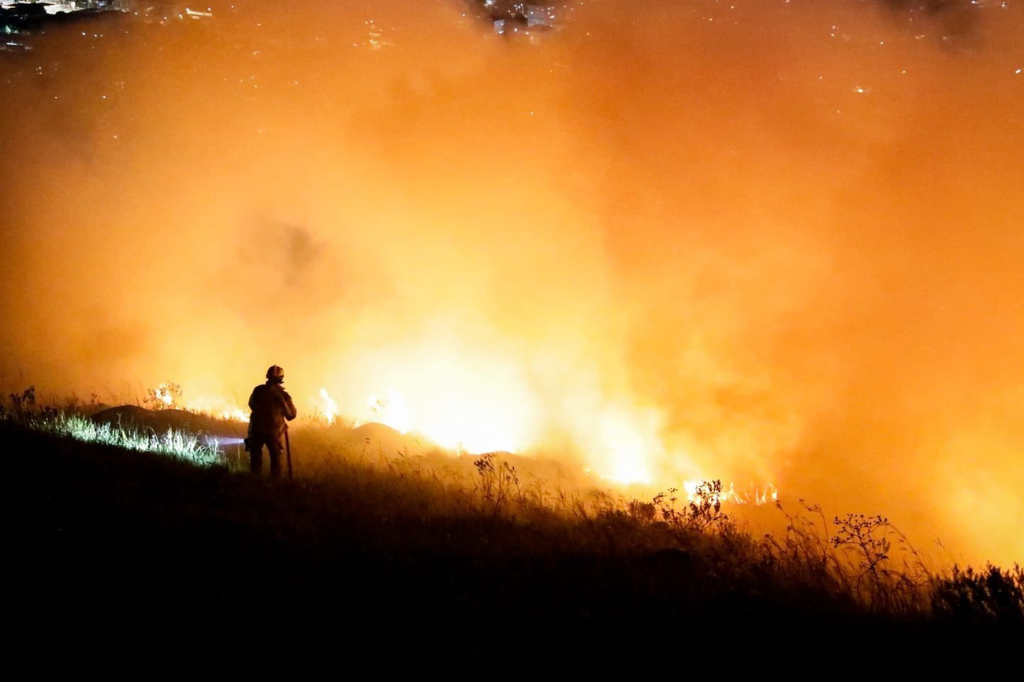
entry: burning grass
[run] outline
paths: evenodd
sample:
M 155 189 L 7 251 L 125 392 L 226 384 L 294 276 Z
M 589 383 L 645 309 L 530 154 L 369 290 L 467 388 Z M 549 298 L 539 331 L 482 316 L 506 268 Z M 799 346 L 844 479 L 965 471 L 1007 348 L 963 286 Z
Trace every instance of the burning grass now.
M 618 495 L 541 461 L 501 453 L 467 456 L 398 440 L 389 429 L 307 423 L 294 430 L 295 480 L 264 481 L 244 473 L 244 461 L 229 449 L 200 446 L 200 434 L 174 434 L 172 447 L 151 447 L 155 433 L 122 437 L 120 429 L 90 427 L 88 416 L 36 406 L 29 391 L 6 403 L 0 422 L 0 438 L 13 474 L 2 487 L 5 511 L 23 518 L 11 541 L 26 559 L 18 564 L 33 619 L 38 602 L 67 619 L 84 594 L 104 594 L 102 609 L 130 613 L 124 632 L 144 624 L 134 655 L 166 655 L 168 629 L 218 625 L 219 639 L 182 661 L 220 663 L 251 643 L 253 628 L 288 628 L 284 639 L 313 657 L 332 657 L 340 645 L 353 660 L 363 661 L 401 646 L 418 662 L 510 656 L 523 663 L 573 653 L 593 660 L 627 660 L 652 647 L 712 642 L 723 627 L 746 646 L 797 639 L 820 644 L 841 640 L 854 645 L 930 646 L 952 644 L 990 647 L 1024 635 L 1024 575 L 1019 568 L 934 568 L 884 517 L 853 514 L 829 519 L 819 507 L 801 502 L 796 513 L 777 503 L 785 531 L 760 535 L 727 512 L 718 481 L 703 484 L 692 498 L 671 489 L 646 501 Z M 267 653 L 262 662 L 287 667 L 285 658 Z

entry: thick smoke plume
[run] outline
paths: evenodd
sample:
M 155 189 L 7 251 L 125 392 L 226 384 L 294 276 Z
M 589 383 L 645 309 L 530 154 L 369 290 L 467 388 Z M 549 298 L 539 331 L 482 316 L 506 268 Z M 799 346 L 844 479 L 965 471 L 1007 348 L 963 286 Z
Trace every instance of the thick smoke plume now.
M 156 11 L 65 25 L 32 37 L 32 51 L 0 53 L 2 226 L 0 382 L 11 391 L 34 383 L 42 394 L 134 400 L 164 380 L 180 383 L 186 394 L 241 404 L 268 364 L 281 364 L 301 411 L 316 410 L 324 387 L 347 415 L 367 419 L 370 399 L 417 425 L 430 422 L 470 449 L 565 448 L 614 478 L 640 477 L 656 486 L 702 475 L 751 486 L 774 482 L 786 496 L 821 503 L 829 513 L 884 513 L 922 545 L 940 537 L 956 559 L 1009 561 L 1021 559 L 1024 411 L 1024 54 L 1017 40 L 1024 26 L 1016 4 L 606 0 L 561 7 L 555 29 L 499 36 L 473 2 L 215 3 L 200 20 Z

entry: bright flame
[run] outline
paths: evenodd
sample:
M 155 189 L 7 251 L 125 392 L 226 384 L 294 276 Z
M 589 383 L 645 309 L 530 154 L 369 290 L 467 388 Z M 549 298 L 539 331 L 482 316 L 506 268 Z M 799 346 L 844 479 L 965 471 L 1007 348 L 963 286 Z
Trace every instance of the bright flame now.
M 569 392 L 574 399 L 543 408 L 543 392 L 523 379 L 529 372 L 525 365 L 489 350 L 441 347 L 429 343 L 406 356 L 386 355 L 387 364 L 401 371 L 381 371 L 396 383 L 367 399 L 352 424 L 381 423 L 401 433 L 415 435 L 448 450 L 472 454 L 497 451 L 516 452 L 547 446 L 545 428 L 559 427 L 583 457 L 585 473 L 611 483 L 626 485 L 658 486 L 674 477 L 657 465 L 669 459 L 690 473 L 682 488 L 690 501 L 695 501 L 701 482 L 718 478 L 704 475 L 692 455 L 695 446 L 675 444 L 667 448 L 662 436 L 664 416 L 659 409 L 638 406 L 625 398 L 601 398 L 597 386 L 584 382 Z M 248 412 L 227 399 L 207 395 L 182 400 L 183 388 L 167 381 L 149 392 L 153 403 L 245 423 L 249 418 Z M 760 505 L 778 498 L 775 485 L 738 491 L 731 483 L 717 495 L 717 502 Z M 322 387 L 318 391 L 323 404 L 313 411 L 330 426 L 343 414 L 353 415 Z
M 190 412 L 214 416 L 223 420 L 234 421 L 245 423 L 249 421 L 249 411 L 238 406 L 226 399 L 219 397 L 205 396 L 194 399 L 188 399 L 184 404 L 184 409 Z
M 443 448 L 464 453 L 545 451 L 567 449 L 580 454 L 588 471 L 602 480 L 625 485 L 657 485 L 659 481 L 695 478 L 704 474 L 693 454 L 702 448 L 690 443 L 665 444 L 665 412 L 657 407 L 638 404 L 627 388 L 616 384 L 605 385 L 593 367 L 574 367 L 533 354 L 523 354 L 505 340 L 488 335 L 481 340 L 469 335 L 454 336 L 440 323 L 415 341 L 381 347 L 345 372 L 349 387 L 337 402 L 320 389 L 330 415 L 347 414 L 357 425 L 376 421 L 404 434 L 416 435 Z M 357 403 L 345 403 L 345 396 L 370 396 Z M 729 500 L 753 499 L 731 491 Z
M 243 422 L 249 422 L 249 414 L 244 411 L 240 408 L 230 408 L 221 412 L 220 415 L 222 419 Z
M 325 388 L 320 388 L 320 395 L 325 403 L 323 410 L 324 418 L 328 425 L 333 424 L 338 414 L 338 404 L 330 397 Z
M 385 392 L 385 397 L 371 396 L 368 401 L 368 418 L 363 422 L 372 421 L 384 424 L 402 433 L 407 433 L 410 429 L 410 418 L 407 404 L 403 396 L 389 387 Z
M 374 421 L 385 424 L 402 433 L 418 433 L 441 447 L 462 452 L 478 453 L 501 450 L 513 453 L 527 445 L 515 420 L 514 406 L 493 400 L 481 401 L 471 394 L 453 390 L 436 392 L 434 403 L 420 403 L 417 411 L 412 410 L 404 393 L 389 387 L 384 397 L 372 396 L 369 400 L 369 418 L 363 421 Z
M 540 395 L 528 379 L 528 368 L 508 349 L 500 349 L 497 343 L 472 344 L 471 340 L 453 336 L 446 330 L 435 330 L 416 342 L 381 349 L 359 367 L 362 376 L 353 376 L 353 391 L 364 390 L 370 401 L 357 407 L 359 421 L 383 423 L 403 433 L 420 435 L 443 448 L 471 453 L 498 451 L 519 452 L 537 443 L 543 423 Z M 378 389 L 382 382 L 387 388 L 382 392 Z
M 154 400 L 168 407 L 174 406 L 176 396 L 180 398 L 180 389 L 174 384 L 161 383 L 157 388 L 152 390 L 151 394 Z
M 724 487 L 720 493 L 711 495 L 709 501 L 725 503 L 763 505 L 770 501 L 774 502 L 778 500 L 778 490 L 774 484 L 769 484 L 759 488 L 755 487 L 744 491 L 737 491 L 733 483 L 729 483 L 728 487 Z M 688 480 L 683 482 L 682 489 L 685 493 L 689 502 L 695 502 L 703 491 L 700 489 L 705 485 L 705 481 L 697 480 Z
M 654 457 L 661 456 L 663 448 L 654 431 L 653 415 L 637 415 L 621 406 L 613 406 L 606 409 L 599 419 L 599 437 L 604 449 L 605 461 L 598 470 L 598 476 L 620 483 L 627 484 L 635 483 L 650 484 L 652 479 L 649 462 Z

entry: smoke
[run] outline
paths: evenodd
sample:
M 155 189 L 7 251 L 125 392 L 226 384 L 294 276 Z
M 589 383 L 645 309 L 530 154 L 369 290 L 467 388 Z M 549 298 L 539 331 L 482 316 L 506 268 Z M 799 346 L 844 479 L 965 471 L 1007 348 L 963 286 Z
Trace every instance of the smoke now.
M 1019 8 L 928 3 L 595 2 L 574 7 L 554 31 L 500 37 L 463 2 L 366 2 L 211 5 L 212 17 L 194 20 L 154 12 L 60 26 L 32 38 L 33 51 L 0 54 L 4 109 L 0 130 L 4 268 L 0 269 L 0 383 L 14 391 L 32 383 L 54 396 L 98 392 L 105 399 L 131 400 L 164 380 L 241 405 L 268 364 L 282 365 L 301 412 L 316 410 L 324 386 L 346 414 L 365 418 L 370 404 L 472 450 L 562 447 L 583 454 L 597 471 L 659 484 L 702 475 L 751 486 L 774 482 L 786 496 L 821 503 L 829 513 L 883 513 L 923 544 L 938 536 L 960 559 L 1010 561 L 1024 552 L 1011 521 L 1024 511 L 1015 493 L 1024 483 L 1017 415 L 1024 404 L 1021 332 L 1024 104 Z

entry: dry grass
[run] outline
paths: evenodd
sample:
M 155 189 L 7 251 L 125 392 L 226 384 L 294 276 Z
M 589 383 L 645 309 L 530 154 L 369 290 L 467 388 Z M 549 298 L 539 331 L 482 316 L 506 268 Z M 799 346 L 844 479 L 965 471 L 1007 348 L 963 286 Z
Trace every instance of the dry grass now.
M 523 628 L 566 637 L 574 646 L 631 648 L 679 640 L 706 641 L 720 625 L 767 642 L 775 637 L 846 638 L 851 642 L 982 645 L 1024 635 L 1024 578 L 1020 569 L 932 568 L 886 518 L 853 514 L 829 519 L 818 506 L 801 503 L 796 511 L 777 505 L 786 522 L 784 532 L 758 536 L 736 521 L 717 503 L 717 482 L 708 482 L 695 500 L 681 499 L 671 490 L 648 500 L 628 499 L 569 475 L 555 463 L 498 453 L 475 457 L 390 441 L 395 433 L 309 423 L 293 430 L 295 480 L 267 481 L 250 476 L 237 456 L 225 452 L 214 465 L 200 468 L 174 457 L 163 460 L 152 453 L 127 453 L 108 444 L 74 445 L 41 426 L 61 412 L 32 406 L 23 394 L 3 407 L 0 434 L 18 483 L 4 488 L 4 505 L 39 533 L 82 526 L 82 519 L 99 519 L 81 533 L 90 560 L 106 567 L 97 579 L 117 596 L 123 584 L 104 582 L 110 570 L 140 553 L 175 550 L 163 559 L 189 589 L 246 604 L 251 590 L 264 591 L 267 570 L 273 572 L 271 612 L 298 608 L 308 618 L 321 602 L 337 605 L 379 627 L 396 607 L 422 631 L 424 653 L 438 642 L 428 623 L 441 620 L 464 637 L 486 622 L 498 639 L 460 643 L 467 654 L 496 655 L 511 632 Z M 171 570 L 162 563 L 151 569 L 162 575 Z M 131 579 L 131 590 L 150 590 Z M 58 550 L 53 561 L 69 560 Z

